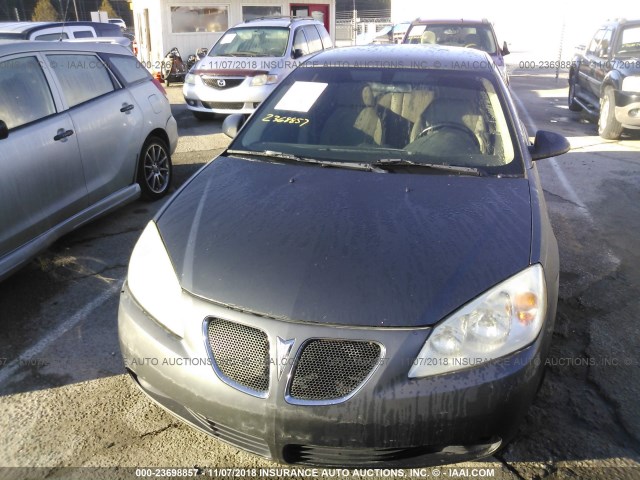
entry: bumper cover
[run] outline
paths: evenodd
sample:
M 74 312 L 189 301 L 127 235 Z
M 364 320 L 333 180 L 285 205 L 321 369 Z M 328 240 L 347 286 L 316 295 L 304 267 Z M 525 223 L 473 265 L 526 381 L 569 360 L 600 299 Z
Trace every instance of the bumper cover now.
M 197 79 L 195 85 L 191 84 L 184 84 L 183 89 L 183 95 L 188 109 L 192 111 L 226 114 L 240 113 L 245 114 L 251 114 L 261 102 L 265 100 L 271 92 L 276 86 L 276 84 L 260 86 L 250 86 L 250 79 L 246 80 L 241 84 L 233 88 L 218 90 L 202 84 L 201 80 Z
M 617 121 L 627 128 L 640 128 L 640 93 L 625 92 L 618 90 L 614 91 L 615 97 L 615 116 Z
M 527 410 L 541 380 L 540 354 L 543 343 L 542 335 L 534 344 L 498 362 L 491 362 L 455 373 L 419 379 L 408 379 L 407 373 L 431 329 L 381 329 L 345 328 L 285 322 L 273 319 L 259 318 L 194 299 L 192 312 L 185 313 L 185 338 L 177 337 L 160 326 L 141 309 L 125 286 L 120 300 L 119 319 L 120 344 L 126 367 L 139 387 L 153 400 L 174 415 L 202 431 L 238 447 L 280 462 L 338 467 L 373 466 L 427 466 L 463 461 L 490 455 L 515 434 L 518 422 Z M 345 402 L 329 405 L 295 405 L 285 401 L 290 367 L 286 366 L 280 380 L 276 368 L 271 368 L 271 384 L 267 398 L 259 398 L 242 393 L 223 382 L 212 369 L 203 334 L 203 319 L 211 316 L 249 325 L 267 332 L 273 345 L 277 337 L 295 339 L 290 358 L 295 356 L 299 347 L 309 338 L 329 338 L 375 340 L 385 345 L 385 358 L 357 393 Z

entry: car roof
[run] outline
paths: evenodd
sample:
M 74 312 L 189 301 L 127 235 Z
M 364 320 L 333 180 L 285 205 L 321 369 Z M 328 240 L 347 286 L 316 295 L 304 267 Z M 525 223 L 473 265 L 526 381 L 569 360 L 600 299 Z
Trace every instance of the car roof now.
M 0 22 L 0 32 L 5 33 L 23 33 L 35 28 L 40 27 L 50 26 L 58 23 L 56 22 Z
M 275 17 L 261 17 L 246 21 L 236 25 L 232 28 L 257 26 L 278 27 L 289 27 L 295 23 L 310 24 L 323 24 L 311 17 L 281 17 L 277 16 Z
M 469 48 L 434 45 L 391 44 L 345 47 L 321 51 L 303 64 L 310 67 L 316 66 L 365 67 L 376 67 L 393 69 L 400 68 L 410 68 L 447 70 L 460 69 L 460 64 L 464 65 L 464 70 L 470 71 L 485 72 L 492 68 L 493 62 L 488 54 L 483 51 Z
M 100 22 L 77 21 L 65 22 L 35 22 L 28 21 L 24 22 L 0 22 L 0 33 L 14 33 L 19 34 L 29 32 L 43 28 L 65 26 L 100 26 Z
M 611 19 L 606 21 L 602 26 L 612 26 L 616 25 L 627 26 L 636 26 L 640 24 L 640 19 L 636 19 L 628 20 L 624 18 L 620 18 L 618 19 Z
M 94 41 L 79 42 L 55 41 L 17 40 L 0 40 L 0 57 L 14 54 L 34 52 L 60 51 L 83 52 L 95 52 L 121 54 L 126 53 L 130 55 L 131 53 L 125 46 L 109 43 L 101 43 Z
M 426 24 L 430 24 L 434 25 L 439 24 L 451 24 L 460 25 L 483 24 L 490 24 L 487 19 L 465 19 L 461 18 L 455 19 L 438 19 L 418 18 L 411 23 L 416 25 Z

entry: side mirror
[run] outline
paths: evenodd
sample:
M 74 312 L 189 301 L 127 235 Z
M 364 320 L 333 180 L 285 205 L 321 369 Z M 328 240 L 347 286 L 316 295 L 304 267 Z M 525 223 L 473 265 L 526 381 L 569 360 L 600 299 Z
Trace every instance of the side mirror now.
M 233 139 L 237 134 L 240 129 L 246 120 L 246 116 L 243 114 L 232 114 L 227 117 L 223 122 L 222 126 L 222 130 L 224 134 Z
M 558 156 L 568 152 L 571 148 L 569 143 L 565 137 L 556 133 L 540 130 L 537 131 L 533 145 L 528 147 L 532 160 L 536 161 L 537 160 Z
M 503 43 L 502 51 L 502 55 L 505 56 L 509 54 L 510 54 L 510 52 L 508 48 L 507 42 L 505 40 Z
M 9 132 L 7 124 L 4 121 L 0 120 L 0 140 L 5 139 L 8 137 Z
M 301 49 L 294 49 L 293 52 L 293 58 L 296 59 L 301 57 L 304 56 L 304 51 Z

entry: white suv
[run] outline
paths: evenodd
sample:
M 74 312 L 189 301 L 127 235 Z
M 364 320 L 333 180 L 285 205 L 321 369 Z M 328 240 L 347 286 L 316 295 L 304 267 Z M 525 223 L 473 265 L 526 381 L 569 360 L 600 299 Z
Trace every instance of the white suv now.
M 330 36 L 322 23 L 307 17 L 301 18 L 258 18 L 235 26 L 228 30 L 209 51 L 208 55 L 196 63 L 186 77 L 183 89 L 183 94 L 188 108 L 199 119 L 210 118 L 212 113 L 225 114 L 241 113 L 250 114 L 265 99 L 280 81 L 284 78 L 310 54 L 333 47 Z

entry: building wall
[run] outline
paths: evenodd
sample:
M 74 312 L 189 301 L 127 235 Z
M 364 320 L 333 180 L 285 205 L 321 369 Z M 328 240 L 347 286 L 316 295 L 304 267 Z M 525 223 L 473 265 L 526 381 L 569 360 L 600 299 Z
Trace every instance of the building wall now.
M 210 48 L 222 35 L 226 29 L 216 32 L 200 32 L 176 33 L 172 24 L 172 7 L 226 7 L 228 11 L 228 28 L 242 22 L 242 6 L 280 6 L 283 15 L 288 16 L 290 12 L 289 8 L 291 3 L 300 4 L 324 4 L 329 5 L 329 29 L 331 36 L 335 41 L 335 0 L 325 0 L 297 1 L 293 2 L 278 0 L 133 0 L 133 11 L 136 35 L 139 45 L 139 59 L 152 70 L 156 70 L 166 53 L 173 47 L 177 47 L 185 60 L 189 54 L 195 53 L 198 48 L 205 47 Z M 145 9 L 149 10 L 149 34 L 150 42 L 145 42 L 143 15 Z M 146 48 L 146 43 L 150 43 L 150 48 Z

